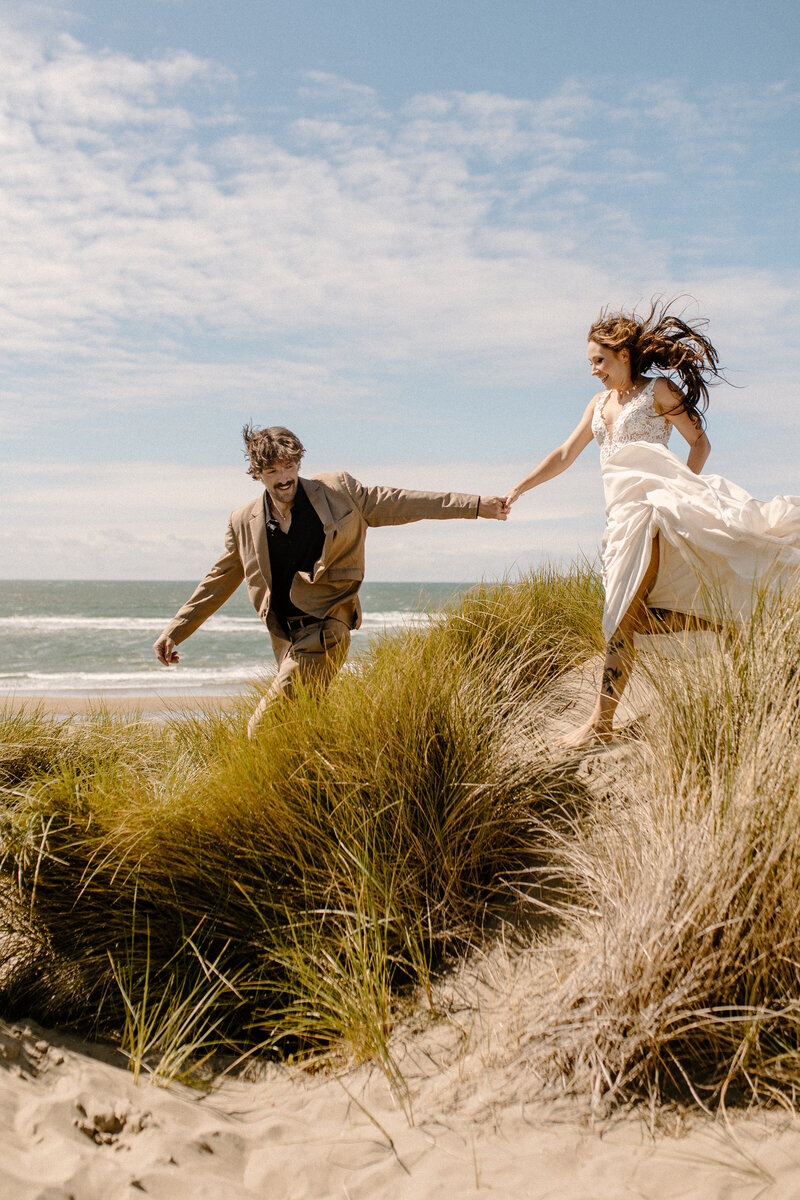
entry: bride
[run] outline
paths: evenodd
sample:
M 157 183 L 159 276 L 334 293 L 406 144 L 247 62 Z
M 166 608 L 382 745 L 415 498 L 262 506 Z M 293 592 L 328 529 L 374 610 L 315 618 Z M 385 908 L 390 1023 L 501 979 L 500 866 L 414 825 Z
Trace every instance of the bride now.
M 711 450 L 702 415 L 708 403 L 708 382 L 719 377 L 717 352 L 702 331 L 705 321 L 689 325 L 670 311 L 670 305 L 653 303 L 647 316 L 604 311 L 588 332 L 588 356 L 592 372 L 604 389 L 593 397 L 573 433 L 504 497 L 507 510 L 525 492 L 566 471 L 594 437 L 599 444 L 606 505 L 606 523 L 602 553 L 605 598 L 603 629 L 607 642 L 600 692 L 589 720 L 562 740 L 564 746 L 577 747 L 610 737 L 614 713 L 633 666 L 635 634 L 715 626 L 723 605 L 725 618 L 740 621 L 749 615 L 758 586 L 780 586 L 800 567 L 800 497 L 777 497 L 763 504 L 723 477 L 700 474 Z M 685 465 L 666 447 L 674 426 L 690 447 Z

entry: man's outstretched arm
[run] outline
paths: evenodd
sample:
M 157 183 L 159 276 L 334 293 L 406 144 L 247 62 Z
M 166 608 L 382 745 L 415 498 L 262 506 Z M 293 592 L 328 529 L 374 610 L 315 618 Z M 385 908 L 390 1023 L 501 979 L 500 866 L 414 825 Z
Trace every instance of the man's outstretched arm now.
M 483 497 L 476 494 L 432 492 L 396 488 L 384 485 L 365 486 L 344 471 L 339 477 L 351 495 L 367 524 L 374 527 L 404 524 L 427 519 L 481 518 L 505 520 L 508 512 L 501 496 Z

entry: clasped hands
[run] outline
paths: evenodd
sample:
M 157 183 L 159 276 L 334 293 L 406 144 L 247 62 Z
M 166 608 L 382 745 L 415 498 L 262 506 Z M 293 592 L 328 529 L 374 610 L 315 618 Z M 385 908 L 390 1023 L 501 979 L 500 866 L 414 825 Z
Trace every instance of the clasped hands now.
M 518 498 L 520 493 L 513 489 L 504 496 L 481 497 L 478 512 L 478 517 L 505 521 L 508 517 L 512 505 Z

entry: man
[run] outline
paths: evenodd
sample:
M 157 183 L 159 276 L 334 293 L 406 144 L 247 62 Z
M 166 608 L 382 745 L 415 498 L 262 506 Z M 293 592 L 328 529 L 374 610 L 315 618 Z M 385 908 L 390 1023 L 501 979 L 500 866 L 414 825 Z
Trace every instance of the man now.
M 230 514 L 223 554 L 156 641 L 154 651 L 165 666 L 180 661 L 175 646 L 186 639 L 229 598 L 244 579 L 251 601 L 269 631 L 278 667 L 277 675 L 250 720 L 247 731 L 251 737 L 269 705 L 281 696 L 290 697 L 298 676 L 327 683 L 347 656 L 351 632 L 362 623 L 358 592 L 364 577 L 365 536 L 369 527 L 409 523 L 421 519 L 482 518 L 505 520 L 508 512 L 501 497 L 401 490 L 383 486 L 365 487 L 344 471 L 300 479 L 298 470 L 305 450 L 297 437 L 286 428 L 276 426 L 260 430 L 247 425 L 242 432 L 250 465 L 247 472 L 265 486 L 263 496 Z

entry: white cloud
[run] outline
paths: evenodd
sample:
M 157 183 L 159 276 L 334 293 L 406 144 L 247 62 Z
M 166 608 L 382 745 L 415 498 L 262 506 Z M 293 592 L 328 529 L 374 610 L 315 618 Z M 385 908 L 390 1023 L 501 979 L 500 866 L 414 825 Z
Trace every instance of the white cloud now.
M 233 81 L 217 65 L 179 50 L 153 59 L 91 50 L 71 36 L 6 29 L 0 43 L 0 358 L 6 379 L 0 433 L 33 457 L 43 419 L 67 428 L 72 415 L 101 422 L 111 408 L 127 414 L 131 439 L 142 424 L 157 431 L 159 412 L 186 413 L 185 460 L 196 453 L 191 413 L 203 406 L 256 416 L 253 406 L 286 403 L 326 434 L 338 423 L 352 430 L 353 461 L 332 463 L 392 483 L 394 448 L 369 439 L 374 418 L 419 430 L 445 447 L 463 429 L 494 453 L 493 430 L 509 421 L 497 394 L 531 388 L 518 443 L 546 452 L 554 428 L 563 437 L 582 407 L 561 411 L 559 397 L 585 379 L 582 344 L 587 324 L 602 304 L 625 307 L 654 293 L 695 295 L 738 390 L 714 392 L 711 413 L 759 415 L 742 483 L 769 495 L 770 470 L 790 486 L 797 424 L 794 365 L 800 279 L 791 251 L 768 267 L 758 260 L 762 226 L 748 217 L 775 172 L 795 169 L 773 151 L 771 132 L 792 119 L 798 97 L 787 88 L 703 91 L 663 79 L 620 96 L 615 83 L 569 81 L 543 100 L 458 91 L 414 97 L 396 112 L 386 112 L 373 88 L 317 71 L 307 74 L 296 109 L 259 128 L 232 109 Z M 193 577 L 210 565 L 219 544 L 221 521 L 249 485 L 239 469 L 144 464 L 4 468 L 0 571 L 4 575 Z M 596 545 L 603 519 L 598 475 L 584 465 L 522 503 L 504 527 L 431 524 L 374 535 L 369 542 L 373 578 L 462 578 Z M 532 463 L 416 466 L 399 462 L 396 481 L 407 486 L 503 490 Z M 414 397 L 431 377 L 448 399 L 435 407 Z
M 54 462 L 7 467 L 0 481 L 0 501 L 5 520 L 0 535 L 0 578 L 199 578 L 212 565 L 221 549 L 228 513 L 261 493 L 242 467 L 193 467 L 169 463 L 121 463 L 70 465 Z M 512 569 L 551 557 L 572 556 L 578 544 L 593 554 L 602 529 L 602 496 L 596 462 L 587 461 L 539 492 L 518 502 L 509 521 L 433 521 L 371 531 L 368 538 L 368 577 L 375 579 L 463 580 L 492 575 L 499 578 Z M 531 464 L 443 463 L 421 467 L 413 462 L 384 465 L 327 462 L 318 456 L 307 464 L 309 474 L 345 466 L 365 483 L 435 490 L 501 494 L 526 472 Z
M 640 111 L 604 101 L 575 81 L 541 101 L 460 92 L 415 98 L 398 114 L 383 113 L 373 89 L 315 71 L 306 80 L 309 115 L 270 132 L 230 128 L 223 74 L 216 65 L 181 51 L 144 61 L 113 51 L 95 53 L 67 34 L 51 39 L 9 31 L 0 54 L 0 217 L 2 354 L 30 417 L 56 391 L 62 411 L 104 403 L 122 406 L 211 394 L 228 359 L 257 387 L 274 376 L 288 392 L 336 401 L 343 379 L 356 372 L 375 391 L 402 366 L 448 370 L 450 378 L 510 387 L 572 375 L 586 319 L 604 302 L 686 285 L 670 263 L 670 251 L 624 192 L 606 200 L 601 193 L 621 171 L 626 187 L 651 186 L 657 176 L 641 142 L 620 141 L 615 165 L 597 163 L 598 117 L 608 139 L 614 117 L 641 132 L 649 119 L 699 132 L 706 111 L 713 111 L 717 138 L 730 137 L 735 121 L 724 124 L 724 105 L 687 98 L 675 84 L 651 88 Z M 766 339 L 789 334 L 776 298 L 796 292 L 796 281 L 772 272 L 732 271 L 719 289 L 707 272 L 691 280 L 701 297 L 723 295 L 722 314 L 743 297 L 752 312 L 773 312 Z M 735 119 L 754 121 L 794 103 L 784 94 L 736 106 Z M 39 387 L 43 363 L 52 371 L 53 389 Z
M 243 465 L 227 467 L 189 466 L 177 463 L 116 463 L 72 465 L 55 462 L 7 466 L 0 478 L 0 505 L 4 518 L 0 536 L 0 578 L 199 579 L 221 552 L 227 514 L 262 491 L 246 474 Z M 565 474 L 519 499 L 508 521 L 431 521 L 370 531 L 367 544 L 367 576 L 374 580 L 470 580 L 482 577 L 499 578 L 544 561 L 571 561 L 582 554 L 594 560 L 603 534 L 603 496 L 597 454 L 590 450 Z M 433 490 L 502 494 L 531 468 L 532 461 L 497 462 L 383 463 L 331 461 L 311 447 L 305 468 L 309 475 L 346 466 L 361 482 Z M 796 452 L 790 440 L 781 454 L 760 460 L 756 449 L 737 446 L 714 453 L 708 469 L 730 476 L 765 500 L 777 490 L 796 491 Z

